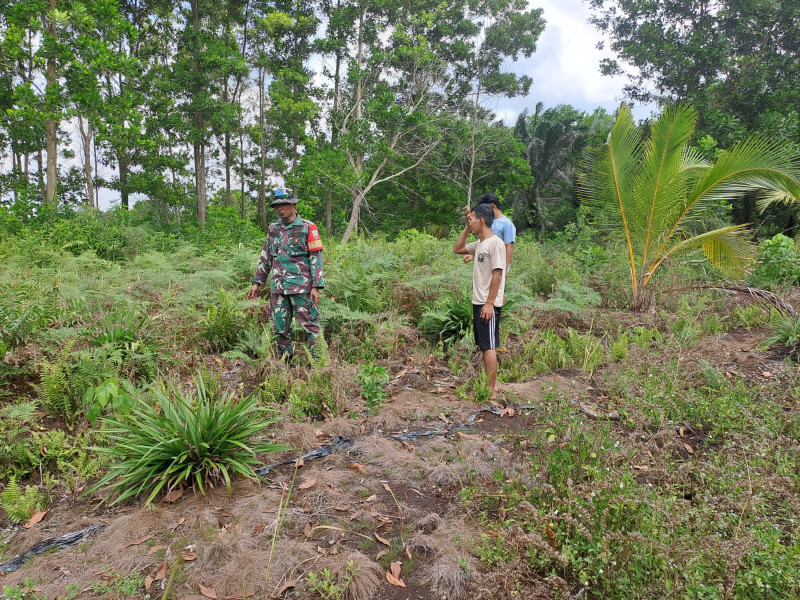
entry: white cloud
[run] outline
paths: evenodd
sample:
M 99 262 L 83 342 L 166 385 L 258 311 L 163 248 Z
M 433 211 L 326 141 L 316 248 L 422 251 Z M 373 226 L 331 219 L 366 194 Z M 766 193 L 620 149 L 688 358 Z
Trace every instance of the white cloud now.
M 622 76 L 609 77 L 601 75 L 599 65 L 602 58 L 614 56 L 607 50 L 597 50 L 597 43 L 602 40 L 602 34 L 587 21 L 591 15 L 589 8 L 582 0 L 534 0 L 530 6 L 543 8 L 543 15 L 547 25 L 537 44 L 537 50 L 531 57 L 507 64 L 505 68 L 514 72 L 527 74 L 534 79 L 529 96 L 499 100 L 494 108 L 498 116 L 508 123 L 514 121 L 520 112 L 526 108 L 532 113 L 537 102 L 542 101 L 546 108 L 561 104 L 570 104 L 579 109 L 589 112 L 600 106 L 611 112 L 616 109 L 623 98 L 623 89 L 626 79 Z M 634 117 L 641 118 L 648 116 L 653 107 L 640 105 L 634 108 Z

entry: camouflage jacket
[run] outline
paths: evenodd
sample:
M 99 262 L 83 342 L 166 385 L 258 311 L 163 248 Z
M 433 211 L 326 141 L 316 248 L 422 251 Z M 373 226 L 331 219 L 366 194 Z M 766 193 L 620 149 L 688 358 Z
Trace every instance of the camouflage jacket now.
M 322 253 L 323 246 L 316 225 L 298 215 L 292 223 L 286 224 L 280 219 L 270 225 L 258 264 L 253 283 L 263 285 L 272 270 L 271 292 L 283 294 L 294 294 L 309 293 L 311 288 L 324 288 Z

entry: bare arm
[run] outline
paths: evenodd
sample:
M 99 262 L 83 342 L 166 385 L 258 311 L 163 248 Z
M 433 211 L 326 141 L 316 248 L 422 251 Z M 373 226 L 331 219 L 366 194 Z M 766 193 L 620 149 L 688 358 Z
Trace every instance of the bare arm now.
M 454 253 L 463 255 L 464 254 L 469 254 L 466 249 L 466 241 L 469 234 L 469 220 L 464 229 L 459 236 L 455 244 L 454 249 Z
M 512 256 L 514 244 L 513 242 L 505 244 L 506 252 L 506 271 L 508 271 Z

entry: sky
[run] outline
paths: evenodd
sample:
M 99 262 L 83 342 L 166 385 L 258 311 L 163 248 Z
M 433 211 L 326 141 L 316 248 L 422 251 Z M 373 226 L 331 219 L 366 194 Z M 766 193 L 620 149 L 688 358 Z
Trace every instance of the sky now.
M 492 108 L 507 124 L 511 124 L 526 107 L 532 113 L 540 100 L 547 109 L 560 104 L 569 104 L 588 113 L 600 106 L 613 113 L 623 98 L 623 88 L 627 79 L 623 76 L 610 77 L 601 75 L 599 65 L 602 58 L 614 56 L 609 50 L 599 50 L 595 47 L 604 37 L 589 21 L 591 14 L 588 4 L 582 0 L 531 0 L 529 6 L 542 8 L 546 27 L 537 44 L 537 51 L 529 58 L 523 58 L 504 67 L 508 70 L 529 75 L 534 80 L 528 96 L 496 100 Z M 635 105 L 633 112 L 636 119 L 648 117 L 652 107 Z

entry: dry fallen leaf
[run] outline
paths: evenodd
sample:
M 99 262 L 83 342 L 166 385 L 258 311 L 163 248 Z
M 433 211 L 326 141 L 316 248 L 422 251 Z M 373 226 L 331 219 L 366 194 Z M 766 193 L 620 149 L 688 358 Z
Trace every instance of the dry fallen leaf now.
M 388 550 L 381 550 L 376 556 L 375 560 L 376 562 L 378 561 L 384 556 L 388 554 Z
M 154 580 L 154 578 L 150 576 L 149 576 L 145 578 L 145 591 L 149 591 L 152 584 Z
M 413 560 L 411 553 L 408 547 L 406 546 L 404 549 L 406 555 L 408 556 L 409 560 Z
M 316 429 L 315 432 L 315 437 L 320 438 L 324 437 L 325 435 L 322 429 Z
M 316 478 L 313 478 L 299 485 L 299 489 L 303 490 L 311 488 L 316 482 Z
M 296 587 L 296 586 L 298 582 L 297 580 L 289 580 L 277 591 L 277 596 L 279 596 L 289 589 L 292 588 Z
M 356 462 L 355 463 L 351 463 L 349 466 L 350 469 L 356 470 L 362 473 L 364 473 L 364 466 L 366 466 L 360 463 Z
M 400 579 L 402 563 L 398 561 L 394 561 L 390 563 L 390 570 L 392 574 L 395 578 Z
M 190 562 L 195 560 L 199 557 L 196 553 L 189 551 L 184 550 L 184 551 L 179 552 L 182 559 L 186 562 Z
M 163 497 L 162 502 L 167 503 L 174 503 L 184 495 L 184 490 L 172 490 Z
M 182 517 L 169 529 L 173 532 L 179 528 L 185 521 L 185 517 Z
M 200 593 L 205 597 L 213 600 L 217 600 L 216 590 L 212 587 L 207 587 L 201 584 L 199 584 Z
M 440 413 L 438 416 L 438 418 L 444 422 L 444 423 L 449 424 L 450 422 L 447 418 L 444 413 Z
M 692 446 L 689 444 L 685 442 L 684 441 L 683 445 L 689 454 L 693 454 L 694 450 Z
M 317 546 L 317 550 L 318 554 L 325 556 L 327 556 L 328 553 L 327 550 L 326 550 L 319 546 Z
M 351 505 L 344 505 L 342 506 L 332 506 L 333 510 L 343 512 L 345 512 L 351 509 Z
M 154 581 L 158 581 L 165 578 L 168 567 L 168 562 L 164 561 L 159 567 L 154 578 Z
M 299 467 L 297 468 L 304 466 L 304 463 L 303 458 L 301 455 L 296 461 L 296 467 Z
M 376 538 L 376 539 L 387 546 L 389 546 L 391 545 L 389 541 L 376 533 L 374 534 Z
M 765 371 L 762 373 L 763 377 L 768 378 L 772 376 L 771 372 L 767 371 Z
M 405 588 L 406 587 L 405 583 L 401 580 L 395 577 L 389 572 L 387 570 L 386 574 L 386 578 L 389 583 L 393 585 Z
M 225 596 L 225 600 L 244 600 L 244 595 L 240 593 L 232 593 L 234 594 L 229 594 Z
M 48 511 L 44 510 L 33 515 L 23 526 L 26 530 L 31 528 L 42 520 Z
M 137 546 L 153 538 L 152 534 L 147 536 L 139 539 L 124 546 L 123 549 L 126 548 L 133 546 Z
M 558 549 L 557 539 L 554 531 L 549 520 L 546 524 L 546 533 L 548 540 L 549 544 L 554 548 Z
M 499 409 L 503 408 L 502 407 L 499 403 L 493 400 L 491 400 L 490 399 L 489 404 Z
M 365 502 L 373 502 L 377 500 L 377 496 L 373 494 L 374 495 L 372 495 L 365 499 Z
M 383 483 L 383 486 L 386 491 L 390 493 L 392 493 L 392 491 L 390 487 L 387 483 Z
M 358 510 L 350 516 L 349 520 L 352 521 L 356 519 L 361 512 L 360 508 L 359 510 Z
M 685 429 L 684 427 L 680 427 L 679 430 L 679 436 L 681 437 L 685 437 Z
M 459 431 L 458 434 L 461 438 L 471 440 L 476 440 L 481 439 L 478 437 L 480 436 L 467 434 Z
M 169 547 L 166 545 L 157 545 L 150 548 L 147 554 L 148 556 L 157 553 L 157 552 L 163 550 L 165 550 Z
M 649 470 L 650 468 L 649 466 L 645 465 L 632 465 L 632 468 L 638 470 Z

